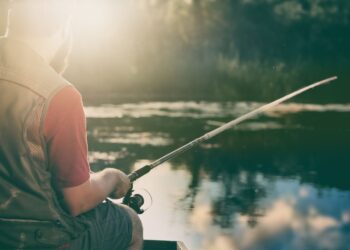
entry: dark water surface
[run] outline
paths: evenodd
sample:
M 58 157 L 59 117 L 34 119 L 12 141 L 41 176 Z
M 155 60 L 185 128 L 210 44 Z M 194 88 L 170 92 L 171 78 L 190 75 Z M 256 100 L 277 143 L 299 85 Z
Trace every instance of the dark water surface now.
M 150 192 L 154 203 L 141 217 L 144 224 L 145 238 L 154 239 L 182 240 L 191 249 L 350 249 L 350 104 L 330 104 L 326 105 L 289 103 L 281 105 L 265 114 L 250 120 L 159 167 L 135 183 L 141 193 L 146 193 L 146 203 L 152 203 L 146 192 Z M 113 105 L 87 106 L 86 110 L 88 121 L 89 157 L 93 171 L 112 166 L 118 167 L 127 173 L 150 162 L 202 134 L 263 104 L 262 103 L 170 102 L 147 102 Z

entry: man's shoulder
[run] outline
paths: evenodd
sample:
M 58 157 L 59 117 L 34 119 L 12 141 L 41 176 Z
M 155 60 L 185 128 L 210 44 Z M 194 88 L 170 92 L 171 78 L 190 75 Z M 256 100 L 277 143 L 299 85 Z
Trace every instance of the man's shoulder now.
M 63 128 L 69 124 L 68 128 L 72 130 L 72 124 L 76 125 L 80 123 L 75 122 L 82 117 L 85 119 L 84 114 L 83 105 L 81 96 L 79 92 L 76 88 L 71 85 L 67 85 L 58 91 L 51 99 L 48 106 L 44 123 L 44 131 L 45 137 L 49 140 L 57 134 L 57 131 L 65 131 Z M 62 124 L 66 124 L 63 127 Z
M 59 89 L 52 98 L 52 102 L 56 103 L 60 103 L 60 105 L 64 105 L 65 106 L 68 104 L 74 104 L 72 103 L 78 104 L 82 104 L 82 97 L 79 91 L 71 84 L 68 84 Z

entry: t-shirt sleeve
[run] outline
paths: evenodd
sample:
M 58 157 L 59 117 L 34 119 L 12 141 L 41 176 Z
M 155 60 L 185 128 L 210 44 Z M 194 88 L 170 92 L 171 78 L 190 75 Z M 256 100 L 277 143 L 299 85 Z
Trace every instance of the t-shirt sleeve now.
M 50 102 L 44 123 L 44 134 L 48 149 L 49 164 L 52 170 L 55 183 L 59 188 L 65 188 L 77 186 L 88 180 L 90 175 L 90 168 L 87 156 L 88 152 L 86 128 L 86 119 L 83 107 L 82 99 L 80 93 L 72 86 L 66 86 L 55 95 Z

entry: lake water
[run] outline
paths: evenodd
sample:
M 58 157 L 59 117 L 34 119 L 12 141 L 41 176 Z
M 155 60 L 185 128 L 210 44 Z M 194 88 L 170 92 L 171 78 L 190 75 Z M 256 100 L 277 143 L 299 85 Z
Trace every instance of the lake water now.
M 310 104 L 288 103 L 283 104 L 220 135 L 169 162 L 163 164 L 136 182 L 135 187 L 140 193 L 145 194 L 147 210 L 141 217 L 144 225 L 145 238 L 152 239 L 181 240 L 191 249 L 231 249 L 350 249 L 350 104 Z M 226 103 L 208 102 L 146 102 L 109 105 L 86 106 L 88 122 L 89 158 L 93 171 L 113 166 L 128 173 L 158 158 L 202 134 L 263 104 L 251 102 Z

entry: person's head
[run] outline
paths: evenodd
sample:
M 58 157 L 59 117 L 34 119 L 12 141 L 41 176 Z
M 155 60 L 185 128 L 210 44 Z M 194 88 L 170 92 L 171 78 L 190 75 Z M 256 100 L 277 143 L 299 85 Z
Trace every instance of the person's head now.
M 10 6 L 8 20 L 7 35 L 36 44 L 37 48 L 45 48 L 45 56 L 56 71 L 62 73 L 66 67 L 68 55 L 70 51 L 72 42 L 71 31 L 71 17 L 73 12 L 75 1 L 69 0 L 12 0 Z

